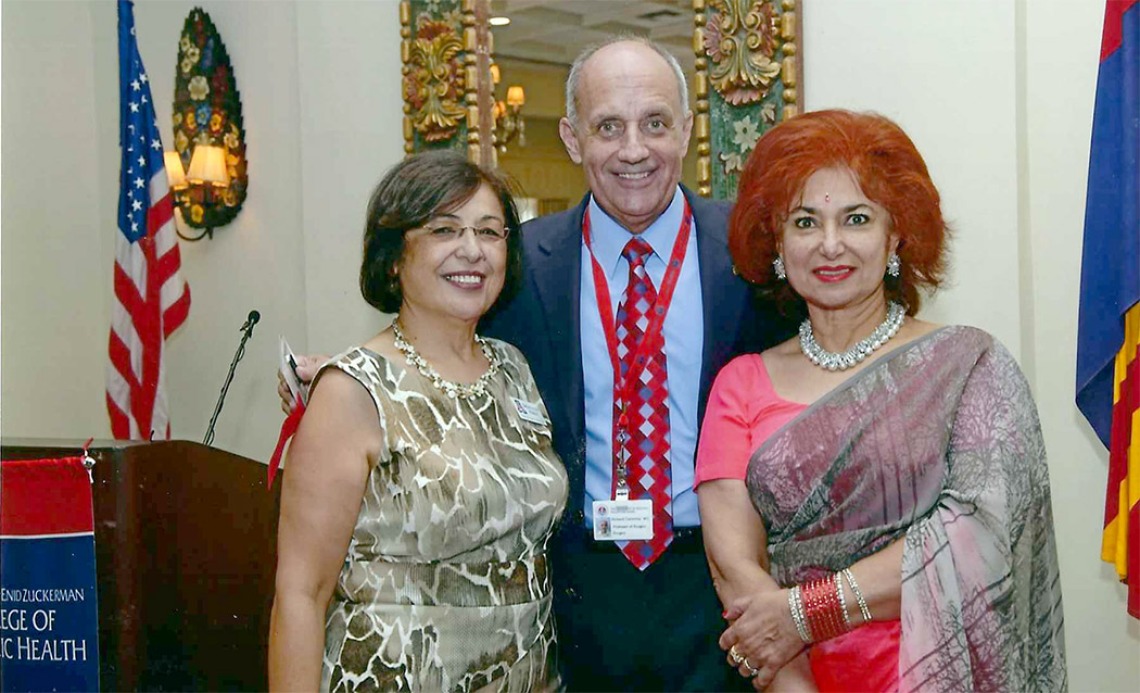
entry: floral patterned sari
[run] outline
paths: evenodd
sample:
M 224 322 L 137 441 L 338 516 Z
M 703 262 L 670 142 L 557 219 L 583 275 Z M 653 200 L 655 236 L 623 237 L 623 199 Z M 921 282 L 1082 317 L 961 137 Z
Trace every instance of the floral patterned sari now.
M 946 327 L 900 348 L 851 378 L 780 429 L 752 454 L 746 480 L 752 501 L 767 526 L 772 576 L 784 587 L 839 570 L 905 536 L 902 578 L 898 679 L 899 690 L 1062 690 L 1067 687 L 1060 585 L 1044 446 L 1036 411 L 1026 380 L 1010 354 L 988 334 L 969 327 Z

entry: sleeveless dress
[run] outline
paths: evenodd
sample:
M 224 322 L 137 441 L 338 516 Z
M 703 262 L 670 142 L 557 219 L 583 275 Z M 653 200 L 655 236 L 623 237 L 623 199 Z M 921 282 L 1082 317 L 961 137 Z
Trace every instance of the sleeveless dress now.
M 321 690 L 526 691 L 559 688 L 551 584 L 546 555 L 548 537 L 564 509 L 567 493 L 567 474 L 552 446 L 549 418 L 523 355 L 504 341 L 488 340 L 502 364 L 499 373 L 489 382 L 487 395 L 467 399 L 449 397 L 415 370 L 358 346 L 333 359 L 321 369 L 336 368 L 352 377 L 368 390 L 376 407 L 384 441 L 378 461 L 370 471 L 350 545 L 327 614 Z

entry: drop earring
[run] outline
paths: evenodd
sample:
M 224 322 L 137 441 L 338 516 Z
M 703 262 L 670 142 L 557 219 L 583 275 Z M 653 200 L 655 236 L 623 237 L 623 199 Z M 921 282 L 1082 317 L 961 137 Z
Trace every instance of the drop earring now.
M 775 275 L 778 280 L 786 280 L 787 276 L 784 262 L 782 256 L 778 255 L 772 262 Z
M 886 266 L 886 274 L 893 278 L 899 278 L 901 271 L 901 261 L 899 257 L 896 253 L 892 252 L 888 258 Z

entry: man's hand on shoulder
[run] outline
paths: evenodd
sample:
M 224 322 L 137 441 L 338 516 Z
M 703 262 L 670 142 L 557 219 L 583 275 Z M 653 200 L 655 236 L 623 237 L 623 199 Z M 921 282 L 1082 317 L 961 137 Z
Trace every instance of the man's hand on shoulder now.
M 303 386 L 308 386 L 311 382 L 320 366 L 330 358 L 328 355 L 311 355 L 305 356 L 301 355 L 295 357 L 296 363 L 296 373 Z M 294 403 L 292 395 L 282 374 L 278 371 L 278 392 L 283 412 L 288 415 L 292 411 Z

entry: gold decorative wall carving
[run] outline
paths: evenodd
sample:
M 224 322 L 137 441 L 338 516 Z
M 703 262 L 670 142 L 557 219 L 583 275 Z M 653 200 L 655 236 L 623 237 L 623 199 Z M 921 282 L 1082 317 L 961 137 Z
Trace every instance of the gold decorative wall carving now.
M 761 135 L 777 123 L 793 116 L 800 111 L 801 35 L 798 19 L 800 12 L 800 0 L 693 0 L 696 104 L 695 132 L 698 155 L 698 192 L 703 196 L 725 199 L 734 198 L 740 170 Z
M 401 29 L 402 86 L 405 116 L 403 125 L 404 149 L 409 154 L 427 149 L 448 148 L 467 151 L 472 160 L 481 160 L 481 142 L 489 141 L 489 135 L 480 137 L 482 71 L 489 71 L 489 33 L 487 29 L 487 0 L 402 0 L 399 6 Z M 487 55 L 487 60 L 480 60 L 480 53 Z

